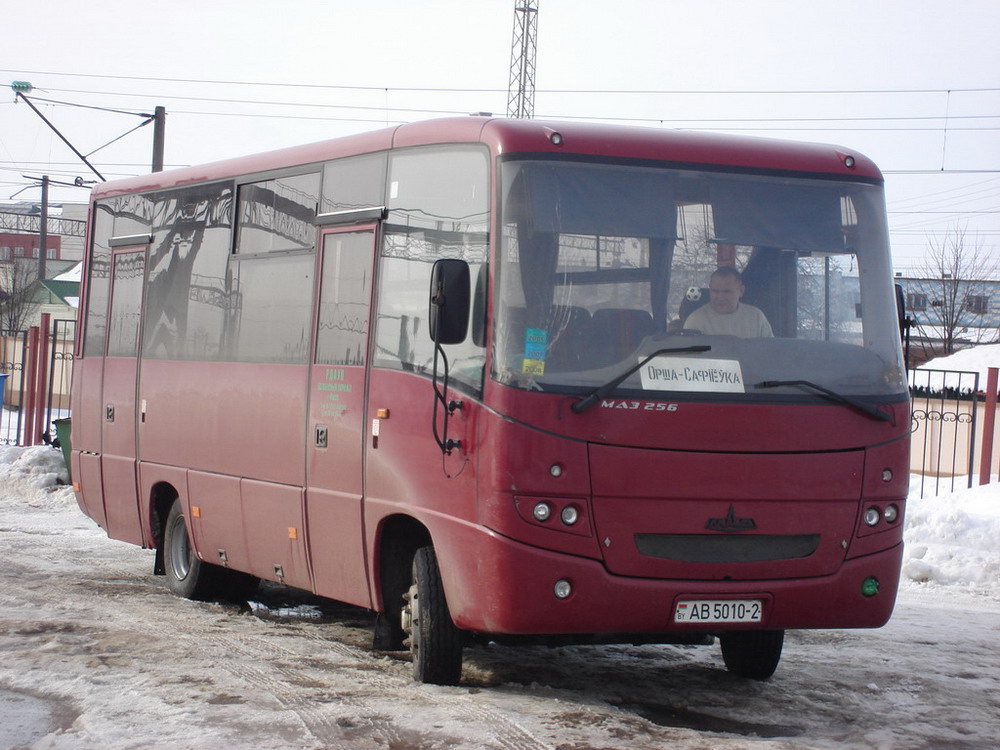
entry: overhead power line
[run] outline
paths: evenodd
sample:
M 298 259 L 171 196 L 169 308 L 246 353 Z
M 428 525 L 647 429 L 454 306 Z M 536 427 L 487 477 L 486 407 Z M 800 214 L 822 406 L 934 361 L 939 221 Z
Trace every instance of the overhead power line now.
M 669 127 L 690 125 L 705 131 L 719 130 L 749 132 L 765 132 L 784 129 L 817 132 L 839 130 L 855 131 L 918 132 L 938 132 L 945 128 L 953 132 L 1000 131 L 1000 114 L 961 115 L 948 117 L 943 115 L 828 117 L 783 117 L 761 118 L 697 118 L 685 119 L 642 117 L 591 116 L 547 114 L 544 118 L 565 120 L 646 123 Z M 384 115 L 391 112 L 450 116 L 467 114 L 467 109 L 446 109 L 402 107 L 387 105 L 354 105 L 174 95 L 155 95 L 162 99 L 219 104 L 304 109 L 360 111 L 378 113 L 384 116 L 367 118 L 348 118 L 321 116 L 270 115 L 256 112 L 247 112 L 191 110 L 174 110 L 174 114 L 187 114 L 205 116 L 229 116 L 266 118 L 305 119 L 360 122 L 385 122 Z M 134 97 L 150 98 L 153 94 L 71 89 L 49 89 L 55 91 L 93 96 Z M 863 123 L 867 122 L 900 123 L 940 123 L 923 127 L 909 127 L 902 125 L 887 127 L 844 126 L 845 123 Z M 984 121 L 997 120 L 997 125 L 972 125 L 957 127 L 951 124 L 955 121 Z M 784 124 L 797 125 L 801 123 L 832 123 L 827 127 L 808 127 L 780 128 Z M 119 111 L 106 107 L 90 107 L 110 111 Z M 71 106 L 84 106 L 69 102 L 59 102 Z M 761 124 L 755 128 L 741 123 Z
M 536 89 L 536 93 L 569 94 L 688 95 L 783 95 L 898 94 L 942 94 L 999 92 L 1000 87 L 872 89 L 778 89 L 741 90 L 733 89 L 600 89 Z M 388 91 L 478 93 L 506 93 L 504 89 L 488 88 L 439 87 L 410 87 L 333 84 L 317 84 L 252 81 L 154 77 L 98 74 L 60 71 L 39 71 L 8 69 L 0 69 L 0 71 L 20 75 L 43 75 L 151 82 L 241 86 L 261 86 L 285 88 L 354 90 L 383 92 Z

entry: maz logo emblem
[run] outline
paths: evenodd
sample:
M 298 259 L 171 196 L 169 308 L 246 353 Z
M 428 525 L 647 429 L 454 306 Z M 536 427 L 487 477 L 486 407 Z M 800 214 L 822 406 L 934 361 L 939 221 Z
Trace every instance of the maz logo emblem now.
M 727 514 L 724 518 L 709 518 L 705 528 L 710 530 L 729 533 L 741 532 L 751 530 L 756 528 L 755 521 L 751 518 L 737 518 L 735 514 L 734 505 L 731 504 Z

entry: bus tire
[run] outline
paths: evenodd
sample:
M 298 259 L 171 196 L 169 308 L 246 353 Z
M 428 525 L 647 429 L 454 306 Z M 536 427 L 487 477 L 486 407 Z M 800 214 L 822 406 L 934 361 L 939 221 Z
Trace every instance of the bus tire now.
M 211 599 L 218 591 L 218 579 L 211 566 L 198 559 L 192 548 L 180 500 L 176 500 L 172 506 L 167 519 L 163 539 L 165 572 L 169 589 L 175 594 L 188 599 L 201 600 Z
M 403 597 L 405 602 L 402 612 L 402 622 L 412 659 L 414 679 L 419 682 L 442 685 L 458 685 L 461 676 L 463 640 L 461 631 L 454 625 L 445 598 L 436 556 L 433 547 L 421 547 L 414 555 L 410 588 Z
M 742 631 L 724 632 L 719 635 L 721 648 L 725 666 L 729 672 L 742 677 L 759 680 L 765 680 L 772 676 L 776 669 L 781 657 L 784 635 L 784 630 L 762 631 Z

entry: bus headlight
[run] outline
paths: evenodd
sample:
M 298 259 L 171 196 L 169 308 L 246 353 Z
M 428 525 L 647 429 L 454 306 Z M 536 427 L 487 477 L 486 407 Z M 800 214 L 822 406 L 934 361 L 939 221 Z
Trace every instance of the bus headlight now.
M 572 592 L 572 585 L 567 579 L 559 579 L 554 585 L 553 592 L 557 599 L 563 600 L 569 597 Z
M 532 514 L 535 519 L 540 522 L 543 522 L 547 520 L 551 517 L 551 507 L 548 503 L 540 502 L 533 507 Z
M 883 514 L 885 521 L 890 524 L 895 522 L 898 518 L 898 508 L 895 504 L 891 504 L 887 506 Z
M 882 515 L 878 508 L 874 507 L 869 507 L 864 514 L 864 523 L 870 527 L 873 527 L 877 525 L 881 519 Z
M 561 511 L 560 516 L 563 523 L 568 526 L 574 525 L 579 519 L 579 512 L 575 505 L 567 505 Z

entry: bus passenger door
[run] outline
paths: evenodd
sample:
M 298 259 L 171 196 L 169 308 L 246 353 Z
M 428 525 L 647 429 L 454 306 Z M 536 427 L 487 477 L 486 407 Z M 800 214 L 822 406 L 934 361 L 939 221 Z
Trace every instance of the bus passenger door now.
M 140 321 L 146 262 L 145 248 L 131 247 L 113 251 L 111 298 L 102 394 L 103 421 L 102 438 L 103 447 L 102 466 L 103 493 L 108 536 L 141 546 L 142 539 L 137 490 L 137 386 Z
M 370 607 L 363 529 L 363 461 L 366 425 L 366 369 L 376 233 L 376 226 L 324 230 L 321 241 L 318 305 L 316 319 L 316 344 L 310 378 L 310 413 L 307 440 L 307 517 L 310 557 L 316 593 L 364 607 Z

